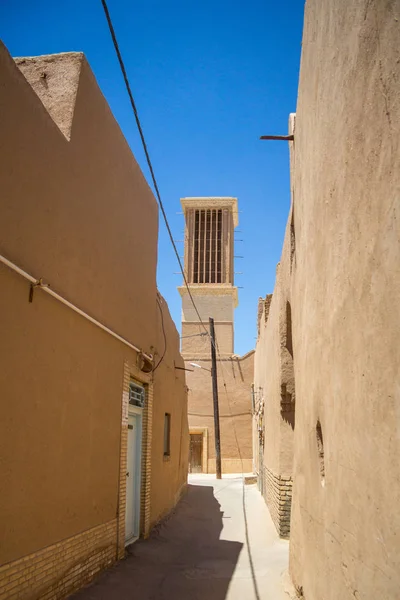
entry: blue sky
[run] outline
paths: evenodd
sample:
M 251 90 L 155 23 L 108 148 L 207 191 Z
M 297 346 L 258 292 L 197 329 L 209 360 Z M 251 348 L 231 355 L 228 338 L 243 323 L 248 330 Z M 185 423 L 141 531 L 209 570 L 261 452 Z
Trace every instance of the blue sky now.
M 239 305 L 235 315 L 235 352 L 241 355 L 255 346 L 257 298 L 273 291 L 276 264 L 279 260 L 290 200 L 288 153 L 287 143 L 258 141 L 261 134 L 287 134 L 288 113 L 295 111 L 300 57 L 304 1 L 288 0 L 204 0 L 200 2 L 177 0 L 107 0 L 125 62 L 161 193 L 175 238 L 182 241 L 184 226 L 179 200 L 183 196 L 237 196 L 239 201 L 239 231 L 235 254 L 245 257 L 236 261 L 235 270 L 244 273 L 235 279 L 239 288 Z M 22 0 L 0 3 L 0 36 L 13 56 L 33 55 L 69 51 L 83 51 L 111 108 L 148 180 L 150 179 L 135 123 L 108 30 L 100 0 L 66 0 L 62 2 Z M 179 329 L 181 301 L 176 288 L 181 282 L 176 261 L 160 215 L 158 284 Z M 183 243 L 177 245 L 183 255 Z

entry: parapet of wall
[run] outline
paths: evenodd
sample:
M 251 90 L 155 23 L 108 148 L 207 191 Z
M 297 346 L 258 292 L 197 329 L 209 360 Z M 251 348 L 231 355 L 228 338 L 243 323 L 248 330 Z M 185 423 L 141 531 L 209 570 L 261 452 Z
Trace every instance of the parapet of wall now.
M 292 273 L 294 262 L 294 255 L 292 247 L 293 231 L 292 219 L 293 211 L 292 205 L 284 240 L 281 260 L 277 267 L 275 285 L 273 294 L 259 300 L 258 311 L 258 335 L 255 354 L 254 389 L 254 428 L 256 455 L 255 462 L 259 478 L 259 487 L 265 498 L 277 530 L 282 537 L 288 537 L 290 528 L 291 489 L 293 458 L 293 447 L 296 403 L 292 330 Z M 292 116 L 290 127 L 294 128 L 294 120 Z
M 400 512 L 400 443 L 399 428 L 400 400 L 398 382 L 400 359 L 400 243 L 399 214 L 400 182 L 400 2 L 307 0 L 306 6 L 294 148 L 295 160 L 293 177 L 296 238 L 296 264 L 292 289 L 297 410 L 296 414 L 294 476 L 290 554 L 290 570 L 295 583 L 308 600 L 398 598 L 400 586 Z
M 267 294 L 265 298 L 260 297 L 258 301 L 257 324 L 257 335 L 260 335 L 262 321 L 265 325 L 268 319 L 270 307 L 272 300 L 272 294 Z
M 150 352 L 149 341 L 155 338 L 155 311 L 158 211 L 155 199 L 82 53 L 66 53 L 57 55 L 19 59 L 17 67 L 5 48 L 0 46 L 0 63 L 3 91 L 0 96 L 2 199 L 0 252 L 34 276 L 43 277 L 56 291 L 105 324 L 124 335 L 136 345 Z M 153 311 L 153 318 L 132 319 L 133 314 L 148 314 L 150 305 Z M 138 277 L 141 294 L 137 293 Z
M 252 472 L 252 428 L 251 405 L 251 386 L 253 381 L 254 359 L 254 350 L 241 357 L 234 356 L 230 358 L 217 361 L 222 467 L 222 472 Z M 207 429 L 208 446 L 207 450 L 208 458 L 206 468 L 208 473 L 215 472 L 214 420 L 211 372 L 211 359 L 203 359 L 196 362 L 204 369 L 194 368 L 186 361 L 185 366 L 194 372 L 186 371 L 186 378 L 188 389 L 188 401 L 189 429 Z
M 155 360 L 156 368 L 154 375 L 154 395 L 156 400 L 153 405 L 152 451 L 151 514 L 151 526 L 173 508 L 180 496 L 185 490 L 187 481 L 189 445 L 187 403 L 187 390 L 185 378 L 184 363 L 179 351 L 180 342 L 179 335 L 171 317 L 165 300 L 159 295 L 157 300 L 158 306 L 157 324 L 158 328 L 158 353 Z M 170 456 L 164 456 L 164 420 L 166 412 L 171 415 L 170 446 Z

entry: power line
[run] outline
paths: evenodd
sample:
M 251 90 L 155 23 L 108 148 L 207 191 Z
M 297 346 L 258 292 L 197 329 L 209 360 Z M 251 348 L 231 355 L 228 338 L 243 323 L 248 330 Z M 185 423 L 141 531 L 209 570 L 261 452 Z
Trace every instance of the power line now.
M 180 257 L 174 241 L 173 237 L 163 204 L 156 179 L 141 124 L 136 106 L 131 89 L 125 66 L 119 47 L 114 28 L 108 8 L 106 0 L 101 0 L 112 39 L 126 87 L 134 114 L 147 162 L 150 172 L 155 192 L 172 245 L 184 280 L 185 287 L 186 287 L 191 301 L 201 324 L 209 336 L 209 334 L 202 320 L 190 290 Z
M 235 416 L 232 412 L 229 395 L 227 389 L 224 370 L 225 369 L 219 348 L 217 337 L 216 336 L 215 342 L 217 351 L 219 358 L 219 362 L 221 369 L 221 373 L 223 381 L 224 388 L 226 395 L 228 406 L 229 412 L 232 419 L 232 423 L 235 440 L 241 464 L 242 470 L 242 476 L 244 477 L 243 461 L 237 434 L 235 420 L 232 418 Z
M 167 339 L 165 330 L 164 321 L 163 310 L 159 299 L 157 294 L 156 300 L 159 308 L 161 317 L 162 330 L 164 339 L 164 350 L 162 355 L 156 366 L 154 367 L 152 372 L 154 373 L 156 370 L 160 365 L 164 359 L 167 349 Z
M 203 332 L 204 333 L 195 334 L 191 335 L 181 336 L 180 339 L 184 339 L 188 338 L 204 336 L 208 335 L 208 331 L 207 333 Z
M 192 304 L 200 322 L 205 332 L 209 337 L 219 356 L 221 367 L 223 366 L 218 344 L 213 341 L 208 330 L 202 320 L 192 295 L 172 233 L 163 204 L 155 175 L 140 120 L 131 89 L 124 62 L 119 47 L 114 28 L 108 8 L 106 0 L 101 0 L 115 50 L 133 111 L 148 165 L 156 195 L 169 236 L 172 245 L 183 277 L 184 283 L 189 295 Z M 154 370 L 161 364 L 166 352 L 166 339 L 161 305 L 159 304 L 161 315 L 165 345 L 163 355 Z M 233 421 L 236 443 L 242 465 L 242 476 L 243 474 L 243 464 L 235 426 Z M 232 413 L 226 386 L 224 374 L 222 373 L 225 391 L 227 395 L 229 411 L 232 417 Z

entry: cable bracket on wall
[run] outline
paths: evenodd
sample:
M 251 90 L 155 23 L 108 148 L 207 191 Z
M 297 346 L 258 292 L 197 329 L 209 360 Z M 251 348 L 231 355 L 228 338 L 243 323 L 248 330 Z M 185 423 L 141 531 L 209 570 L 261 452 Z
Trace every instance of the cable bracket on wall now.
M 188 369 L 184 367 L 176 366 L 174 362 L 174 368 L 178 370 L 182 370 L 191 372 L 195 372 L 194 371 L 193 369 Z
M 294 136 L 293 134 L 291 135 L 280 136 L 278 135 L 270 135 L 260 136 L 260 140 L 265 140 L 284 141 L 292 141 L 294 140 Z
M 29 302 L 31 303 L 33 302 L 34 290 L 35 288 L 40 287 L 50 287 L 50 284 L 46 283 L 45 283 L 43 278 L 39 278 L 35 283 L 31 283 L 30 285 L 29 298 Z

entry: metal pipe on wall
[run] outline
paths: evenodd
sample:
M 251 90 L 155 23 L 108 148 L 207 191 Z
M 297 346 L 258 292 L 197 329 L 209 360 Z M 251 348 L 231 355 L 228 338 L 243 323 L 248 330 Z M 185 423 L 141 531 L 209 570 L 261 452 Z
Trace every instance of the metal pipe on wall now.
M 152 355 L 142 352 L 142 350 L 101 323 L 58 294 L 42 282 L 42 278 L 38 280 L 1 255 L 0 256 L 0 262 L 30 282 L 32 287 L 31 289 L 38 287 L 69 308 L 95 325 L 104 331 L 143 356 L 152 363 L 153 360 Z

